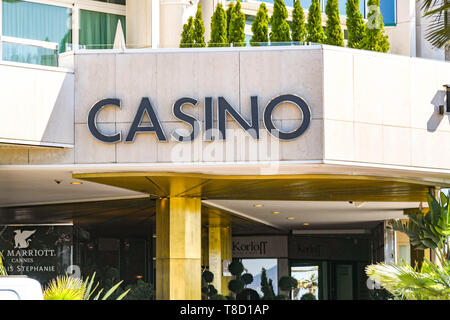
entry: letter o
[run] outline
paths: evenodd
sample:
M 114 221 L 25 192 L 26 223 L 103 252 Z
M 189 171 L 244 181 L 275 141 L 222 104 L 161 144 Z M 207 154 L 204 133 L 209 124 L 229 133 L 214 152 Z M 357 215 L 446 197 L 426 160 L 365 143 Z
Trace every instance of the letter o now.
M 309 107 L 305 101 L 301 98 L 295 95 L 289 94 L 279 96 L 271 100 L 268 104 L 264 112 L 264 124 L 267 131 L 273 136 L 281 140 L 286 140 L 286 141 L 295 139 L 302 135 L 308 128 L 310 124 L 311 120 L 311 112 Z M 293 131 L 289 132 L 283 132 L 276 128 L 273 122 L 272 118 L 272 114 L 276 106 L 283 102 L 291 102 L 297 106 L 303 114 L 303 118 L 302 123 L 299 128 Z

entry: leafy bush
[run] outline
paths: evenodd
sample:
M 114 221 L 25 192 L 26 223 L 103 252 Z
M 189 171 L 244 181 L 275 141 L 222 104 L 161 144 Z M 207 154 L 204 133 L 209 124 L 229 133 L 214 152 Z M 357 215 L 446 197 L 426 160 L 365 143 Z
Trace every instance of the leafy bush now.
M 155 292 L 153 286 L 149 283 L 139 279 L 136 284 L 129 285 L 125 288 L 131 292 L 129 294 L 125 296 L 124 300 L 154 300 L 155 298 Z
M 305 293 L 305 294 L 301 296 L 300 300 L 316 300 L 316 298 L 314 294 L 310 293 Z
M 298 283 L 296 279 L 290 276 L 284 276 L 279 279 L 279 288 L 284 291 L 289 291 L 295 289 L 298 285 Z
M 418 265 L 414 268 L 404 261 L 389 264 L 383 263 L 372 265 L 366 267 L 366 274 L 372 279 L 379 282 L 383 288 L 387 290 L 395 299 L 420 300 L 450 300 L 450 270 L 449 251 L 450 219 L 450 198 L 441 192 L 440 204 L 434 196 L 428 195 L 428 209 L 415 213 L 409 215 L 409 221 L 404 224 L 400 221 L 392 220 L 391 224 L 394 229 L 405 233 L 409 236 L 411 243 L 417 248 L 434 250 L 441 264 L 437 265 L 425 259 L 419 270 Z

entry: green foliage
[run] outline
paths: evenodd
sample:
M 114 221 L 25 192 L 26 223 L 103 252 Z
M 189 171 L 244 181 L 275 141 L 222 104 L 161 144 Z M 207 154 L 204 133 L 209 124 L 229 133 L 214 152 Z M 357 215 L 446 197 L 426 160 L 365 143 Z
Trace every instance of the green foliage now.
M 287 42 L 291 41 L 290 33 L 290 29 L 289 25 L 286 20 L 288 16 L 287 10 L 283 0 L 275 0 L 273 6 L 273 13 L 270 19 L 271 28 L 270 37 L 270 42 Z
M 241 5 L 240 0 L 238 0 L 236 4 L 233 8 L 231 12 L 231 16 L 229 30 L 229 36 L 228 41 L 234 46 L 245 46 L 245 35 L 244 31 L 245 25 L 245 16 L 241 9 Z
M 298 41 L 303 42 L 306 40 L 307 32 L 305 22 L 305 16 L 303 8 L 302 8 L 300 0 L 295 0 L 292 15 L 292 23 L 291 27 L 292 33 L 292 40 L 294 41 Z
M 2 253 L 0 251 L 0 276 L 6 276 L 8 275 L 5 267 L 3 262 L 4 258 Z
M 239 261 L 235 260 L 236 261 L 232 261 L 229 265 L 228 268 L 230 272 L 233 276 L 240 276 L 244 270 L 244 268 L 243 264 Z
M 319 0 L 313 0 L 309 9 L 307 23 L 307 32 L 308 32 L 306 41 L 316 43 L 325 43 L 325 34 L 322 25 L 321 10 Z
M 272 300 L 275 298 L 275 294 L 270 279 L 270 283 L 268 282 L 267 273 L 265 268 L 262 268 L 261 279 L 261 290 L 263 294 L 262 300 Z
M 187 23 L 183 25 L 183 30 L 181 35 L 180 48 L 189 48 L 193 47 L 194 43 L 194 32 L 193 23 L 194 21 L 192 17 L 189 17 Z
M 388 41 L 388 37 L 384 31 L 384 25 L 383 20 L 380 9 L 380 0 L 368 0 L 368 11 L 366 29 L 365 35 L 362 42 L 362 48 L 368 50 L 380 52 L 388 52 L 390 46 Z
M 294 289 L 297 288 L 298 284 L 297 280 L 294 278 L 290 276 L 284 276 L 279 279 L 279 288 L 284 291 L 289 291 Z
M 430 21 L 426 33 L 426 39 L 434 46 L 438 48 L 442 48 L 450 45 L 450 24 L 449 20 L 450 8 L 450 2 L 447 0 L 423 0 L 422 9 L 425 13 L 424 17 L 427 17 Z
M 91 278 L 87 277 L 84 283 L 85 291 L 82 300 L 108 300 L 108 298 L 114 294 L 117 294 L 117 292 L 122 291 L 120 287 L 123 281 L 121 281 L 111 286 L 107 292 L 102 296 L 102 294 L 106 288 L 103 288 L 96 292 L 95 292 L 99 285 L 98 281 L 94 287 L 95 271 Z M 128 289 L 113 300 L 121 300 L 129 293 L 130 289 Z M 109 268 L 110 272 L 114 272 L 114 268 Z
M 210 47 L 224 47 L 228 46 L 227 25 L 227 15 L 221 3 L 218 3 L 214 12 L 211 19 L 211 39 L 208 45 Z
M 253 275 L 249 273 L 246 273 L 242 275 L 241 278 L 244 281 L 245 285 L 251 284 L 253 281 Z
M 338 0 L 328 0 L 326 5 L 325 12 L 327 16 L 327 19 L 325 31 L 326 39 L 326 43 L 330 45 L 340 46 L 343 47 L 344 45 L 344 38 L 342 29 L 340 25 L 340 20 Z
M 446 261 L 441 268 L 425 259 L 420 270 L 414 269 L 407 263 L 404 260 L 397 264 L 389 264 L 381 263 L 366 267 L 366 273 L 370 278 L 379 282 L 381 286 L 391 293 L 395 299 L 416 300 L 450 300 L 450 264 Z
M 228 300 L 227 297 L 224 296 L 220 294 L 217 294 L 213 296 L 212 295 L 211 300 Z
M 199 1 L 197 8 L 196 14 L 195 16 L 193 29 L 194 41 L 194 47 L 205 47 L 206 45 L 204 39 L 205 28 L 204 25 L 202 18 L 202 14 L 201 5 Z
M 239 294 L 244 289 L 245 285 L 244 281 L 241 279 L 234 279 L 230 281 L 228 285 L 228 289 L 234 293 L 235 294 Z
M 300 300 L 316 300 L 316 298 L 314 294 L 310 293 L 305 293 L 305 294 L 301 296 Z
M 231 18 L 234 7 L 235 6 L 233 2 L 229 2 L 226 12 L 227 24 L 227 38 L 229 41 L 230 37 L 230 33 L 229 33 L 231 22 Z
M 252 24 L 251 28 L 253 35 L 249 43 L 253 46 L 258 46 L 262 43 L 268 42 L 269 26 L 268 27 L 269 22 L 268 11 L 265 4 L 262 2 L 257 13 L 255 19 Z
M 86 290 L 85 283 L 80 279 L 71 277 L 67 276 L 60 276 L 50 281 L 50 282 L 45 289 L 43 294 L 44 296 L 44 300 L 83 300 Z
M 213 282 L 214 276 L 215 275 L 211 272 L 206 270 L 202 273 L 202 277 L 205 282 L 209 283 Z
M 405 224 L 398 220 L 389 221 L 394 230 L 406 233 L 410 239 L 412 245 L 419 249 L 424 249 L 429 248 L 435 250 L 438 257 L 442 265 L 449 257 L 449 242 L 448 238 L 450 235 L 450 211 L 449 198 L 444 193 L 440 193 L 440 204 L 436 198 L 429 194 L 427 196 L 429 210 L 423 210 L 416 213 L 412 213 L 408 215 L 409 219 Z
M 208 270 L 204 270 L 202 274 L 202 293 L 204 294 L 202 298 L 205 299 L 213 300 L 213 297 L 217 296 L 219 291 L 213 286 L 215 285 L 209 284 L 213 282 L 214 278 L 214 274 Z
M 416 267 L 412 268 L 409 264 L 404 261 L 396 264 L 387 264 L 381 263 L 366 267 L 366 274 L 373 279 L 377 281 L 396 299 L 419 300 L 450 300 L 450 271 L 449 250 L 450 220 L 450 199 L 444 193 L 440 193 L 440 202 L 432 195 L 427 195 L 428 205 L 428 210 L 423 210 L 416 213 L 409 214 L 409 219 L 406 223 L 396 220 L 389 221 L 394 230 L 406 233 L 408 235 L 413 246 L 417 248 L 424 249 L 429 248 L 435 251 L 440 262 L 440 266 L 436 265 L 425 259 L 420 268 Z
M 152 285 L 151 284 L 140 279 L 139 279 L 136 284 L 128 285 L 125 290 L 129 290 L 129 293 L 125 296 L 124 300 L 155 300 L 155 291 Z
M 359 8 L 360 0 L 347 0 L 346 7 L 346 12 L 347 18 L 346 22 L 348 33 L 348 39 L 347 46 L 350 48 L 355 48 L 359 49 L 362 48 L 362 41 L 365 35 L 366 29 L 362 14 L 360 13 Z

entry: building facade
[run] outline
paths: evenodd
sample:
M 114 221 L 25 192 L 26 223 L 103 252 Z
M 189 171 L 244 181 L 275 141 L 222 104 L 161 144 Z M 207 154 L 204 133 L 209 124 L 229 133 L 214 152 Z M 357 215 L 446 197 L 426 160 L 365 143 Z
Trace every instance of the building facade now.
M 211 270 L 215 276 L 213 284 L 220 293 L 229 295 L 227 264 L 238 258 L 255 279 L 251 287 L 258 291 L 263 267 L 277 288 L 277 279 L 290 274 L 298 280 L 299 287 L 291 293 L 295 300 L 310 292 L 318 299 L 370 299 L 371 293 L 364 271 L 366 265 L 380 261 L 394 261 L 399 257 L 412 260 L 421 255 L 409 247 L 406 239 L 388 229 L 386 220 L 406 217 L 405 212 L 426 206 L 426 195 L 450 187 L 450 149 L 444 147 L 450 138 L 449 102 L 450 64 L 438 59 L 420 59 L 411 54 L 386 54 L 323 45 L 180 49 L 172 44 L 184 21 L 196 4 L 145 0 L 110 3 L 84 0 L 60 1 L 2 1 L 2 58 L 0 65 L 0 247 L 11 274 L 25 274 L 43 281 L 66 272 L 88 277 L 95 271 L 101 279 L 123 279 L 131 285 L 142 279 L 155 286 L 157 299 L 202 299 L 202 270 Z M 114 45 L 122 28 L 127 47 Z M 402 29 L 398 14 L 396 18 L 392 31 Z M 242 3 L 250 16 L 251 2 Z

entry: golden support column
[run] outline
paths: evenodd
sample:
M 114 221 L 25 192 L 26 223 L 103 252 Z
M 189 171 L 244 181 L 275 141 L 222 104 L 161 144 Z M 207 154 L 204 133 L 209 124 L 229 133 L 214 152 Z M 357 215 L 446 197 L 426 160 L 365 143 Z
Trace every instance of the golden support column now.
M 231 262 L 232 256 L 232 249 L 231 228 L 229 225 L 217 224 L 209 225 L 209 269 L 214 275 L 214 279 L 212 283 L 219 293 L 225 296 L 229 295 L 228 283 L 233 278 L 228 276 L 223 276 L 223 261 L 226 260 Z
M 184 198 L 172 197 L 157 200 L 156 223 L 156 300 L 201 300 L 201 198 Z

